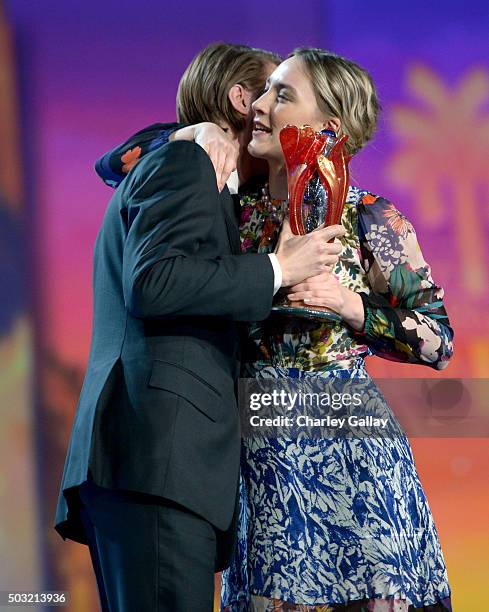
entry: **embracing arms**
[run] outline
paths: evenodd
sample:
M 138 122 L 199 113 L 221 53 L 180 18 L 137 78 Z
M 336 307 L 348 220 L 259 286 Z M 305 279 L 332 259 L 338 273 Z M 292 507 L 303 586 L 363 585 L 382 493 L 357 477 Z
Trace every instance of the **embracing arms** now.
M 274 288 L 274 272 L 269 255 L 261 254 L 206 256 L 204 246 L 215 243 L 216 220 L 222 212 L 218 192 L 215 173 L 209 157 L 202 147 L 191 142 L 176 141 L 158 148 L 139 162 L 119 188 L 127 226 L 127 233 L 123 256 L 123 287 L 126 306 L 133 315 L 142 318 L 186 316 L 218 316 L 235 320 L 262 320 L 269 314 Z M 324 247 L 331 233 L 331 227 L 317 232 L 315 236 L 292 237 L 284 242 L 276 255 L 280 265 L 282 285 L 290 285 L 321 271 L 330 258 Z
M 202 245 L 214 240 L 214 222 L 219 210 L 215 177 L 208 155 L 198 146 L 185 140 L 165 145 L 144 158 L 130 174 L 122 186 L 121 198 L 126 207 L 127 231 L 123 256 L 123 289 L 126 306 L 133 315 L 141 318 L 207 315 L 219 316 L 236 320 L 261 320 L 269 314 L 273 293 L 273 269 L 268 257 L 225 256 L 212 258 L 202 256 L 199 252 Z
M 231 173 L 236 167 L 238 152 L 237 142 L 231 139 L 223 130 L 213 123 L 204 122 L 196 125 L 188 126 L 177 123 L 156 123 L 144 128 L 131 136 L 124 142 L 106 153 L 96 161 L 95 168 L 96 172 L 108 186 L 117 187 L 124 179 L 132 168 L 143 159 L 146 155 L 175 140 L 184 140 L 197 143 L 206 151 L 215 169 L 218 191 L 222 190 Z

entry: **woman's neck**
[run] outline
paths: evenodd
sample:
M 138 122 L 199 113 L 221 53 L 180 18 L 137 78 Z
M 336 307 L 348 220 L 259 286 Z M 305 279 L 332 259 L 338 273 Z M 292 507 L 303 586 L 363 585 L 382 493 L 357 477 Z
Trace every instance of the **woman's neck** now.
M 277 163 L 269 162 L 269 187 L 270 197 L 273 199 L 277 199 L 286 200 L 288 196 L 287 177 L 286 168 L 284 162 Z

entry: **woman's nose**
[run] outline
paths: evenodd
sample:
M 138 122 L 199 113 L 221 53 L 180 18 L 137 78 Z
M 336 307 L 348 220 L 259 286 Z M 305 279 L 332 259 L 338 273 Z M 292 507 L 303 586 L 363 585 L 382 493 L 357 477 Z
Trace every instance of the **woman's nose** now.
M 268 92 L 265 92 L 258 98 L 252 103 L 252 108 L 254 112 L 263 113 L 267 112 L 266 111 L 266 97 Z

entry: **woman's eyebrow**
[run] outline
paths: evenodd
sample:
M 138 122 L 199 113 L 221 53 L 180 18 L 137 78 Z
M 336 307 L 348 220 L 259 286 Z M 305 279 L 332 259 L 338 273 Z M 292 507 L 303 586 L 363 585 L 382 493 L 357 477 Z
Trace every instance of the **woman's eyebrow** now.
M 272 86 L 278 90 L 286 90 L 293 94 L 297 93 L 295 88 L 292 86 L 279 80 L 275 81 L 269 77 L 266 81 L 265 86 L 266 88 L 270 88 Z
M 293 86 L 283 82 L 278 81 L 275 85 L 275 86 L 279 91 L 284 90 L 292 94 L 296 94 L 297 92 L 295 88 Z

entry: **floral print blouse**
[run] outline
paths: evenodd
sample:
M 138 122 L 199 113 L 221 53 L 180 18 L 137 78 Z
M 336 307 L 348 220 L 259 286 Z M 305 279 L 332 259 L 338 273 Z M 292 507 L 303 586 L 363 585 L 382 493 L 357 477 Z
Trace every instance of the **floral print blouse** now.
M 423 364 L 436 369 L 443 369 L 452 355 L 452 343 L 453 333 L 442 300 L 444 292 L 433 280 L 430 267 L 423 258 L 412 224 L 388 200 L 355 187 L 350 187 L 342 218 L 346 233 L 341 240 L 343 249 L 334 272 L 344 286 L 360 294 L 365 309 L 365 325 L 362 333 L 356 332 L 343 322 L 334 323 L 289 317 L 274 312 L 266 321 L 251 324 L 249 331 L 249 342 L 244 355 L 244 362 L 258 367 L 270 365 L 308 370 L 350 367 L 357 358 L 373 353 L 395 361 Z M 266 201 L 261 190 L 254 189 L 242 194 L 240 222 L 242 252 L 273 252 L 285 213 L 284 203 L 279 200 Z

